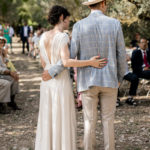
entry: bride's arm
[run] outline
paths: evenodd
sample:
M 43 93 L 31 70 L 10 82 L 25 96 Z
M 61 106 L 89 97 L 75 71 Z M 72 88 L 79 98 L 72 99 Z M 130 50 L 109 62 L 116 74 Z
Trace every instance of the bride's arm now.
M 103 68 L 106 64 L 106 59 L 98 59 L 100 58 L 99 56 L 95 56 L 93 57 L 89 60 L 82 60 L 70 59 L 70 54 L 69 50 L 68 45 L 66 45 L 61 49 L 60 53 L 64 68 L 65 67 L 83 67 L 90 66 L 98 68 Z

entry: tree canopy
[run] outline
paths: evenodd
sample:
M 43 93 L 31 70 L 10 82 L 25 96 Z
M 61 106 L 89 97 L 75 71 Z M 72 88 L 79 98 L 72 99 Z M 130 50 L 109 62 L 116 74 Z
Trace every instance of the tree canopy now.
M 71 18 L 73 22 L 75 22 L 85 17 L 89 14 L 89 10 L 88 7 L 84 6 L 81 3 L 86 0 L 0 0 L 0 23 L 8 22 L 14 25 L 21 25 L 24 21 L 28 21 L 28 23 L 34 26 L 40 24 L 45 27 L 47 27 L 48 26 L 47 19 L 48 12 L 51 6 L 55 5 L 56 4 L 61 5 L 65 7 L 70 11 L 72 16 Z M 148 38 L 150 38 L 150 6 L 150 1 L 146 0 L 106 0 L 109 2 L 107 15 L 119 19 L 123 26 L 124 33 L 126 38 L 132 38 L 133 34 L 137 32 L 138 32 Z

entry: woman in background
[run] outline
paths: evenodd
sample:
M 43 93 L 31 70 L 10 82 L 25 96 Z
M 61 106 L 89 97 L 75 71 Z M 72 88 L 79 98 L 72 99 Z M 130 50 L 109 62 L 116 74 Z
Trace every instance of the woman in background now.
M 11 43 L 11 39 L 9 35 L 9 28 L 7 22 L 4 26 L 3 33 L 4 31 L 4 36 L 7 41 L 7 44 L 10 44 Z

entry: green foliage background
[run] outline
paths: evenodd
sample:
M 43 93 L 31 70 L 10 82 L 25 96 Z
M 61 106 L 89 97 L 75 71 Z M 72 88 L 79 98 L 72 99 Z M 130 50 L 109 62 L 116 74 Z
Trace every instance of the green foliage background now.
M 84 7 L 81 3 L 85 0 L 0 0 L 0 23 L 8 22 L 16 26 L 23 24 L 23 23 L 26 19 L 30 25 L 36 26 L 40 24 L 45 27 L 49 27 L 49 25 L 47 22 L 47 18 L 48 12 L 51 7 L 52 6 L 56 4 L 61 5 L 67 8 L 71 13 L 72 17 L 72 21 L 73 23 L 85 17 L 90 13 L 88 8 L 85 5 Z M 138 32 L 142 35 L 150 39 L 150 0 L 107 0 L 108 2 L 108 10 L 107 15 L 114 17 L 120 20 L 122 24 L 125 38 L 127 44 L 129 44 L 130 38 L 131 40 L 134 36 L 136 32 Z

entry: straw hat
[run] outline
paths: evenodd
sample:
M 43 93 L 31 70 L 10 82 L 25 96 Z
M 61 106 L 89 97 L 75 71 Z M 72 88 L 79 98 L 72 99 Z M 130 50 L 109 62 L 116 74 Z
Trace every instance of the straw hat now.
M 87 1 L 82 3 L 82 4 L 87 6 L 92 5 L 103 1 L 105 0 L 89 0 Z
M 7 41 L 4 37 L 0 36 L 0 40 L 4 41 L 6 44 Z

